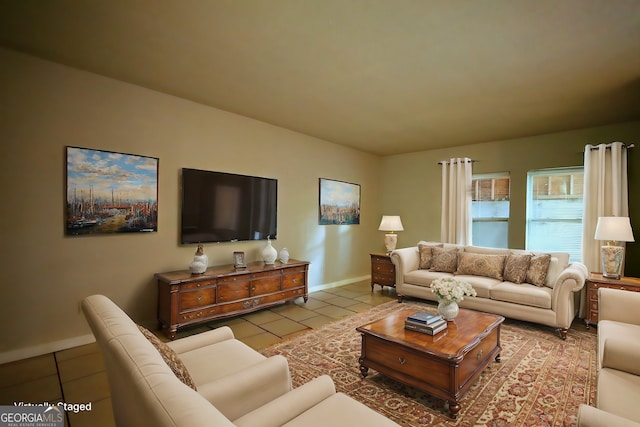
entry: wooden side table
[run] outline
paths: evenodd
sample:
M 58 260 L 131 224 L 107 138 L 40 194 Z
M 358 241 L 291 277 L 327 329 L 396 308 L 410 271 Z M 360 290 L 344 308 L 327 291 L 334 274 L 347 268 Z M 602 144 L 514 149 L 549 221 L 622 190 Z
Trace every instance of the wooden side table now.
M 395 287 L 395 267 L 391 260 L 390 256 L 388 254 L 372 253 L 370 254 L 371 260 L 371 290 L 373 291 L 375 283 L 379 285 L 383 288 L 386 286 Z
M 587 298 L 587 311 L 585 321 L 587 328 L 591 325 L 597 325 L 598 321 L 598 289 L 603 287 L 608 288 L 618 289 L 635 292 L 640 292 L 640 279 L 632 277 L 622 277 L 619 279 L 612 279 L 603 277 L 601 273 L 591 273 L 585 284 L 587 291 L 586 300 Z

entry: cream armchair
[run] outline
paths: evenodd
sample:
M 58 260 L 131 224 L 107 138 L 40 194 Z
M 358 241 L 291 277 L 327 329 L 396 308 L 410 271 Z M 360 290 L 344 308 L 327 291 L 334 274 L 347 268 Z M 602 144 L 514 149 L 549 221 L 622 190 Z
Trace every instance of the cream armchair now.
M 640 410 L 637 405 L 640 400 L 640 366 L 637 362 L 640 358 L 640 293 L 606 288 L 600 288 L 598 292 L 599 299 L 598 342 L 598 362 L 599 366 L 596 407 L 581 405 L 578 416 L 578 427 L 633 426 L 640 427 Z
M 321 376 L 293 390 L 287 360 L 281 356 L 265 357 L 235 338 L 230 328 L 224 327 L 164 344 L 155 342 L 157 348 L 144 333 L 121 309 L 105 296 L 93 295 L 82 301 L 82 308 L 104 357 L 110 386 L 115 421 L 118 426 L 235 426 L 250 427 L 305 426 L 349 426 L 357 425 L 398 427 L 395 423 L 342 393 L 337 393 L 330 376 Z M 173 371 L 166 360 L 175 366 Z

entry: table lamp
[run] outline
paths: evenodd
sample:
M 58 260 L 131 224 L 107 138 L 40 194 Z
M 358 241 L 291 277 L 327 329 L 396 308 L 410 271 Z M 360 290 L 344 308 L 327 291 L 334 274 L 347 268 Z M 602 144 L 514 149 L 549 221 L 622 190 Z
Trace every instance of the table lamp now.
M 401 216 L 383 216 L 379 227 L 379 231 L 383 231 L 387 232 L 384 240 L 387 252 L 391 252 L 396 248 L 397 240 L 397 235 L 395 232 L 404 230 L 400 217 Z
M 624 246 L 617 246 L 616 242 L 633 242 L 634 238 L 629 218 L 627 217 L 599 217 L 595 232 L 594 238 L 597 240 L 607 241 L 606 245 L 601 246 L 601 253 L 602 273 L 603 277 L 618 279 L 621 277 L 621 271 L 623 263 L 625 250 Z

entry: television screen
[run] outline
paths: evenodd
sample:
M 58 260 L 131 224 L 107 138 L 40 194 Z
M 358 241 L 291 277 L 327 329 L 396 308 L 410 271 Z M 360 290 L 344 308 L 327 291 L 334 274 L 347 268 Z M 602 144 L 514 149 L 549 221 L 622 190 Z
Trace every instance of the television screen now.
M 219 172 L 182 168 L 182 177 L 181 241 L 183 244 L 258 240 L 275 239 L 277 234 L 277 179 L 272 179 Z

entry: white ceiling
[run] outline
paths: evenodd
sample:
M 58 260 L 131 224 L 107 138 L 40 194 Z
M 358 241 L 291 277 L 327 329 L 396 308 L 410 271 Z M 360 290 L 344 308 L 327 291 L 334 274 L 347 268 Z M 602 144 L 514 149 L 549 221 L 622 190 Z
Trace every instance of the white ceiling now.
M 640 119 L 640 0 L 627 0 L 154 0 L 0 0 L 0 44 L 20 51 L 253 118 L 367 152 L 385 155 L 513 138 Z

